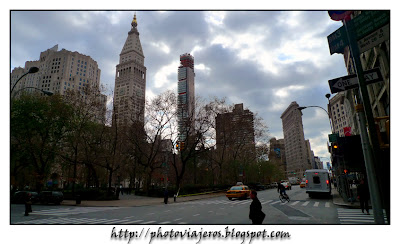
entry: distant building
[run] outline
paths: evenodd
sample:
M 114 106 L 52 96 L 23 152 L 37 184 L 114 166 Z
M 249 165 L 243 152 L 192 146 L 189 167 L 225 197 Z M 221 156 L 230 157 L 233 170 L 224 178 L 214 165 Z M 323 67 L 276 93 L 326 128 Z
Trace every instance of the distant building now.
M 316 169 L 323 169 L 323 163 L 320 159 L 320 158 L 315 156 L 314 159 L 315 166 L 314 164 L 313 168 Z
M 178 142 L 185 142 L 187 138 L 193 131 L 195 123 L 195 87 L 194 80 L 195 76 L 194 69 L 194 57 L 187 53 L 180 56 L 180 65 L 178 69 L 178 100 L 177 104 L 178 108 Z
M 282 114 L 280 118 L 282 119 L 283 131 L 285 144 L 285 148 L 287 167 L 287 173 L 289 177 L 289 175 L 302 176 L 305 170 L 313 168 L 310 161 L 308 149 L 304 137 L 304 133 L 302 121 L 302 114 L 300 110 L 298 110 L 299 106 L 296 102 L 292 102 L 286 110 Z
M 226 147 L 244 146 L 249 147 L 254 150 L 255 146 L 254 123 L 254 116 L 252 112 L 247 109 L 245 111 L 243 108 L 243 104 L 236 104 L 232 112 L 222 114 L 218 114 L 216 118 L 216 141 L 217 149 L 225 146 Z
M 332 125 L 332 133 L 338 133 L 340 137 L 341 137 L 345 136 L 344 132 L 346 127 L 348 128 L 347 131 L 350 131 L 347 135 L 351 135 L 351 130 L 351 128 L 355 128 L 355 126 L 353 122 L 348 119 L 348 114 L 347 114 L 349 110 L 348 109 L 346 113 L 346 110 L 344 106 L 344 92 L 340 92 L 330 99 L 328 107 L 329 115 L 331 119 Z
M 136 122 L 144 122 L 145 97 L 146 83 L 146 68 L 144 65 L 144 56 L 138 32 L 136 14 L 135 14 L 131 25 L 131 29 L 128 33 L 128 36 L 120 54 L 119 64 L 117 64 L 116 69 L 114 96 L 113 124 L 114 123 L 121 125 L 127 125 Z
M 275 137 L 271 139 L 270 140 L 270 149 L 268 157 L 270 162 L 276 163 L 282 169 L 286 172 L 286 158 L 285 147 L 285 143 L 284 139 L 276 139 Z
M 23 92 L 34 93 L 40 95 L 45 95 L 37 90 L 49 91 L 55 94 L 64 95 L 68 90 L 83 91 L 85 87 L 90 87 L 95 91 L 101 105 L 96 114 L 96 120 L 101 123 L 105 123 L 105 117 L 107 96 L 100 93 L 100 76 L 101 72 L 96 61 L 89 56 L 75 52 L 69 51 L 65 49 L 58 51 L 58 45 L 55 46 L 45 51 L 40 53 L 40 59 L 36 61 L 27 61 L 24 68 L 18 67 L 13 70 L 11 74 L 11 88 L 18 79 L 32 67 L 39 67 L 39 72 L 27 75 L 18 82 L 13 92 L 12 97 L 17 97 Z

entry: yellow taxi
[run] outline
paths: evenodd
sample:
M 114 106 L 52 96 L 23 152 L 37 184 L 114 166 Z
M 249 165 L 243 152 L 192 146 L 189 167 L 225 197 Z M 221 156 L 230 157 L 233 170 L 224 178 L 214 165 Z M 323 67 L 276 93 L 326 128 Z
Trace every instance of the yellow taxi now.
M 304 181 L 303 180 L 300 184 L 300 188 L 304 188 L 306 186 L 306 182 Z
M 235 185 L 237 186 L 233 186 L 227 191 L 226 196 L 229 200 L 232 200 L 233 198 L 246 199 L 249 197 L 251 192 L 248 186 L 244 185 Z

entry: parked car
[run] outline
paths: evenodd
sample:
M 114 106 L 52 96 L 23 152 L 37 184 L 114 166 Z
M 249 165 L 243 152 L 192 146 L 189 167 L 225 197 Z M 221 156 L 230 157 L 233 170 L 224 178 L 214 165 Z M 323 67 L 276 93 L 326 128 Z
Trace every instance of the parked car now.
M 11 203 L 25 203 L 25 202 L 27 195 L 27 194 L 31 194 L 31 202 L 34 203 L 38 202 L 39 201 L 38 194 L 37 192 L 31 191 L 16 191 L 11 198 Z
M 64 197 L 62 192 L 58 191 L 42 191 L 39 195 L 39 199 L 40 203 L 45 204 L 52 203 L 56 204 L 60 204 L 63 200 Z
M 271 188 L 277 188 L 278 187 L 278 183 L 277 182 L 273 182 L 270 184 Z
M 305 188 L 306 184 L 306 181 L 302 181 L 300 184 L 300 188 Z
M 251 188 L 249 189 L 252 189 L 258 191 L 265 190 L 267 187 L 266 186 L 261 184 L 262 183 L 254 183 L 252 184 L 247 185 Z
M 291 185 L 289 181 L 284 181 L 286 180 L 282 181 L 281 180 L 281 184 L 285 187 L 286 190 L 291 190 Z
M 229 189 L 226 194 L 226 197 L 230 200 L 234 199 L 232 198 L 246 199 L 250 196 L 250 192 L 251 192 L 248 186 L 242 185 L 238 186 L 234 186 Z

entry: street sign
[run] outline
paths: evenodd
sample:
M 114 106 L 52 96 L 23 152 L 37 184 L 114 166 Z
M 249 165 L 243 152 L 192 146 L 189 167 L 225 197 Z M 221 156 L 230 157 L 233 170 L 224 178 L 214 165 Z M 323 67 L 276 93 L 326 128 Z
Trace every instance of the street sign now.
M 352 74 L 354 75 L 350 75 L 333 79 L 328 81 L 330 86 L 331 92 L 332 94 L 335 93 L 351 89 L 353 89 L 358 87 L 358 78 L 356 74 Z M 375 68 L 370 70 L 364 71 L 364 77 L 366 84 L 369 84 L 381 81 L 383 81 L 383 78 L 379 69 L 380 68 Z
M 362 50 L 367 50 L 371 48 L 371 45 L 376 45 L 388 39 L 389 33 L 389 28 L 381 30 L 380 28 L 386 26 L 390 21 L 390 11 L 363 11 L 362 13 L 350 21 L 354 24 L 355 30 L 356 39 L 361 40 Z M 330 51 L 330 54 L 338 53 L 343 54 L 344 52 L 344 48 L 349 45 L 348 40 L 347 33 L 344 26 L 342 26 L 334 32 L 327 37 Z M 363 38 L 367 38 L 366 40 L 362 41 Z M 378 40 L 373 41 L 375 37 Z M 376 34 L 371 34 L 373 32 Z M 364 52 L 360 50 L 361 53 Z
M 329 142 L 337 142 L 337 137 L 338 139 L 339 135 L 338 133 L 333 133 L 335 134 L 328 134 L 329 140 Z
M 346 31 L 344 26 L 342 26 L 334 32 L 327 37 L 330 50 L 330 54 L 339 53 L 343 54 L 344 53 L 344 49 L 347 45 L 348 47 L 348 40 Z
M 386 25 L 382 27 L 377 29 L 377 30 L 370 34 L 360 39 L 358 42 L 359 49 L 360 53 L 362 53 L 370 49 L 387 40 L 389 40 L 390 31 L 389 29 L 389 25 Z
M 351 20 L 353 22 L 355 29 L 356 35 L 356 39 L 359 40 L 364 37 L 382 27 L 386 25 L 390 22 L 390 11 L 384 10 L 386 11 L 381 11 L 377 10 L 373 11 L 371 10 L 369 11 L 362 11 L 362 13 Z

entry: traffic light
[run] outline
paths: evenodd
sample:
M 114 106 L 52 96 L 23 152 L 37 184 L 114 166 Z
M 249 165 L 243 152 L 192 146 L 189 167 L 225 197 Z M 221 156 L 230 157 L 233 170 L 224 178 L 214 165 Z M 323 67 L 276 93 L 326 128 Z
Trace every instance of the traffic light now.
M 339 147 L 337 143 L 338 142 L 333 142 L 332 145 L 332 154 L 337 154 L 335 155 L 339 154 Z

